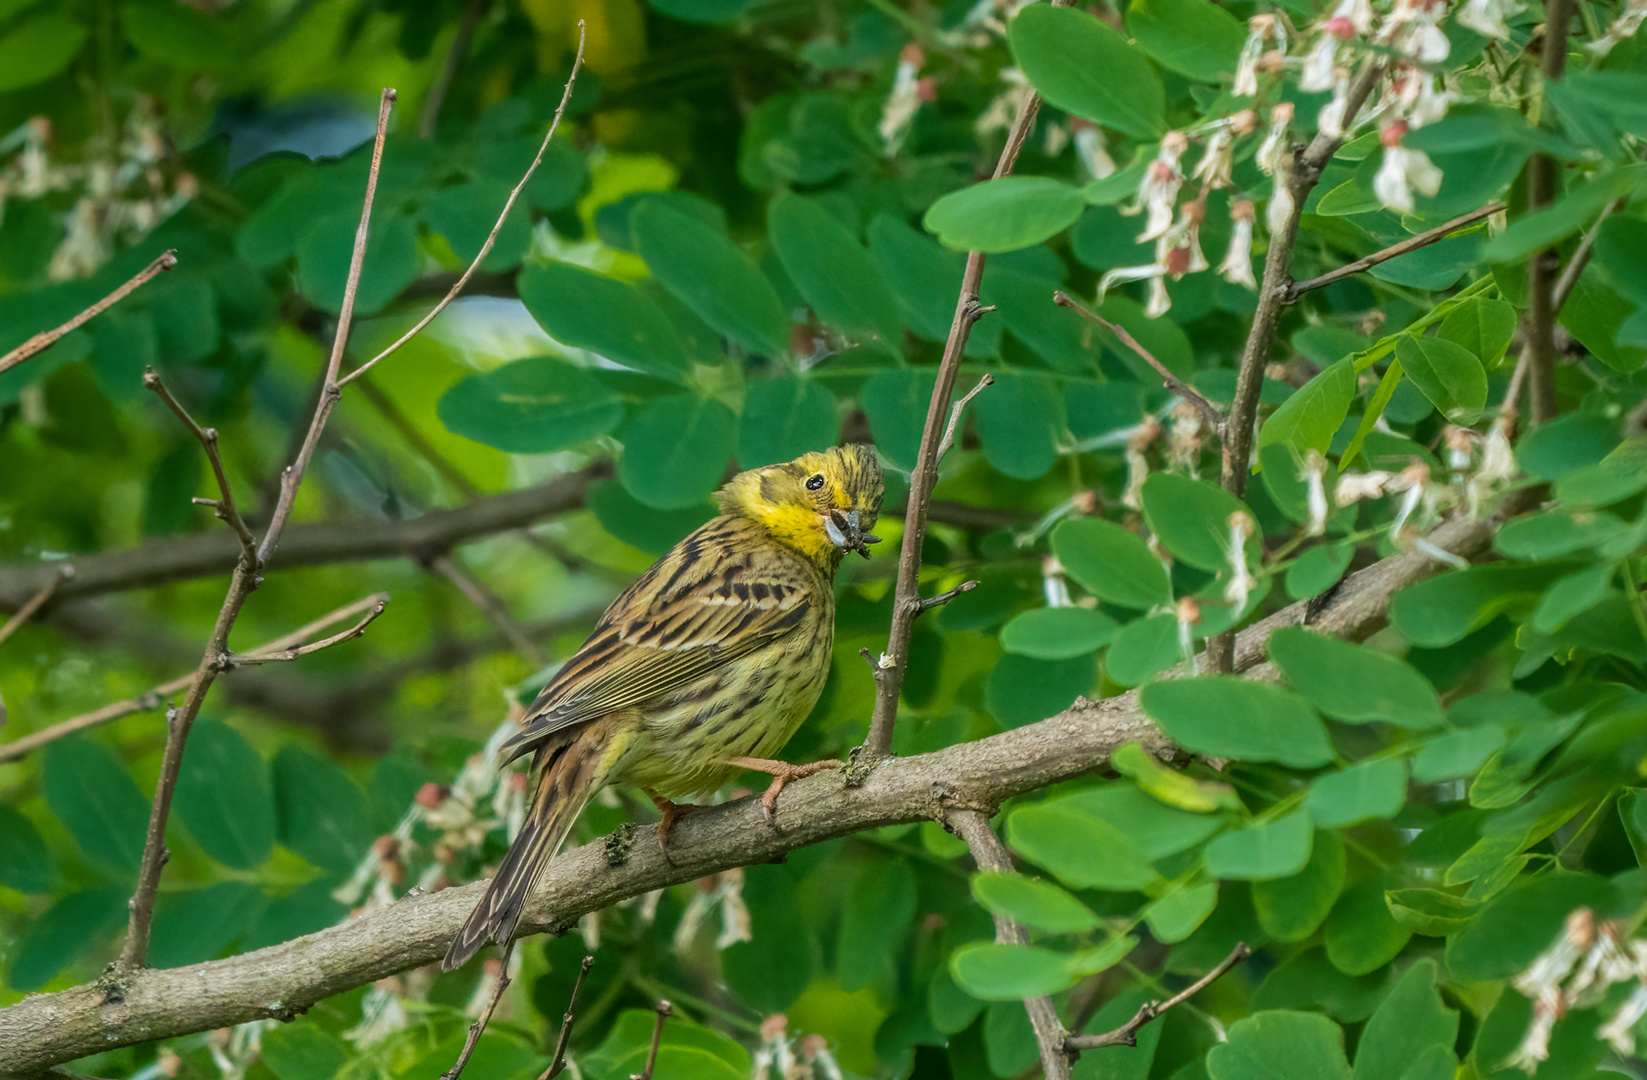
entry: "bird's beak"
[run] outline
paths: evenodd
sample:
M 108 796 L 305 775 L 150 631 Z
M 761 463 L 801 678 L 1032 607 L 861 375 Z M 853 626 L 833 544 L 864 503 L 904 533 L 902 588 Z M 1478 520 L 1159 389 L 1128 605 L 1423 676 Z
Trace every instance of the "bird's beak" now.
M 833 511 L 824 518 L 825 529 L 831 541 L 844 551 L 855 551 L 866 559 L 871 557 L 866 545 L 880 542 L 880 538 L 862 531 L 859 510 L 845 511 Z

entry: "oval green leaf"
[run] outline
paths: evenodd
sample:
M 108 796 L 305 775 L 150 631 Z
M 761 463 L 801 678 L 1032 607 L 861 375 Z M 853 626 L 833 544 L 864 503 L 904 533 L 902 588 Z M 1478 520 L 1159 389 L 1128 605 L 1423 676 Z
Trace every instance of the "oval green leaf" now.
M 617 473 L 626 490 L 644 504 L 658 510 L 678 510 L 700 503 L 718 487 L 733 451 L 737 420 L 734 414 L 721 402 L 688 394 L 664 396 L 649 403 L 627 424 L 619 436 L 625 447 Z
M 1063 889 L 1049 882 L 1032 879 L 1015 873 L 981 872 L 972 876 L 971 888 L 974 898 L 990 912 L 1051 933 L 1078 933 L 1094 929 L 1101 923 L 1098 916 L 1087 906 Z
M 1252 762 L 1274 762 L 1308 770 L 1330 763 L 1334 752 L 1323 723 L 1301 696 L 1277 686 L 1224 675 L 1151 683 L 1140 692 L 1140 702 L 1148 714 L 1159 722 L 1171 737 L 1191 752 Z
M 1191 566 L 1210 572 L 1226 571 L 1230 565 L 1231 517 L 1240 512 L 1256 525 L 1256 516 L 1235 496 L 1211 483 L 1172 473 L 1154 473 L 1145 480 L 1140 495 L 1146 520 L 1160 542 L 1172 555 Z M 1260 543 L 1255 528 L 1243 543 L 1245 557 L 1250 565 L 1260 557 Z
M 1009 652 L 1044 660 L 1068 659 L 1089 654 L 1109 643 L 1119 628 L 1119 624 L 1099 611 L 1076 607 L 1038 609 L 1020 613 L 1012 618 L 1000 631 L 1001 646 Z
M 1125 607 L 1148 610 L 1171 602 L 1171 591 L 1166 568 L 1141 537 L 1119 525 L 1100 518 L 1074 518 L 1065 520 L 1054 529 L 1051 539 L 1052 548 L 1064 570 L 1084 588 L 1104 601 Z
M 565 263 L 529 264 L 518 277 L 518 288 L 523 304 L 545 332 L 562 344 L 591 351 L 607 359 L 645 373 L 678 381 L 690 367 L 686 352 L 670 322 L 653 301 L 629 284 Z
M 644 201 L 629 219 L 632 238 L 655 278 L 711 327 L 750 353 L 773 356 L 787 355 L 790 320 L 773 286 L 753 260 L 722 231 L 661 201 Z
M 839 439 L 841 425 L 837 400 L 833 394 L 816 380 L 786 376 L 747 384 L 737 443 L 737 456 L 740 467 L 747 468 L 790 460 L 804 453 L 834 445 Z
M 1209 875 L 1222 879 L 1266 880 L 1290 877 L 1304 871 L 1313 849 L 1314 829 L 1310 814 L 1299 811 L 1271 823 L 1255 825 L 1237 832 L 1226 833 L 1213 839 L 1206 847 L 1204 865 Z
M 562 359 L 544 356 L 513 361 L 487 373 L 469 376 L 453 385 L 439 400 L 436 414 L 450 432 L 511 453 L 546 453 L 571 447 L 614 430 L 623 418 L 624 407 L 614 394 L 584 370 Z
M 946 246 L 959 251 L 1008 252 L 1038 244 L 1061 233 L 1079 219 L 1086 205 L 1079 190 L 1055 178 L 1042 176 L 1007 176 L 982 182 L 945 195 L 934 202 L 922 218 L 922 225 Z
M 774 198 L 768 208 L 769 238 L 792 282 L 823 321 L 849 337 L 875 339 L 896 352 L 899 345 L 901 324 L 893 292 L 873 258 L 845 226 L 814 200 L 786 192 Z
M 1161 78 L 1149 61 L 1112 27 L 1084 11 L 1038 4 L 1022 7 L 1010 25 L 1009 38 L 1017 64 L 1050 105 L 1142 140 L 1158 136 L 1165 130 L 1165 96 Z
M 1438 695 L 1428 680 L 1403 660 L 1363 645 L 1356 645 L 1319 635 L 1301 627 L 1288 627 L 1273 633 L 1266 646 L 1270 657 L 1280 666 L 1290 685 L 1328 717 L 1348 723 L 1387 722 L 1412 730 L 1428 730 L 1441 726 L 1442 710 Z

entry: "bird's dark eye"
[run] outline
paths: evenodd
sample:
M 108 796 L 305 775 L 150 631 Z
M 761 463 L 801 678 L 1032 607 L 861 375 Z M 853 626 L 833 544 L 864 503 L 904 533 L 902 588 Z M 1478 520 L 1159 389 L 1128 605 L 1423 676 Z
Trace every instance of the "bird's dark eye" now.
M 816 491 L 822 488 L 825 482 L 825 476 L 821 473 L 817 473 L 809 477 L 805 484 L 806 488 L 811 491 Z

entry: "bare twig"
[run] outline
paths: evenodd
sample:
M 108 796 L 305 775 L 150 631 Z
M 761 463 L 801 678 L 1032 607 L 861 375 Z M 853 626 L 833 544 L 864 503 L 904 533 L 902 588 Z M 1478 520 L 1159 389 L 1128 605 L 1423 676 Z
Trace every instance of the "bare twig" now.
M 894 595 L 894 607 L 885 654 L 891 664 L 876 669 L 876 699 L 869 732 L 858 758 L 868 765 L 889 755 L 914 620 L 919 612 L 919 573 L 929 504 L 937 476 L 938 450 L 961 357 L 972 327 L 985 310 L 978 297 L 985 260 L 984 252 L 972 251 L 967 256 L 953 320 L 936 375 L 910 485 Z M 997 179 L 1009 173 L 1040 109 L 1040 95 L 1031 92 L 1022 103 L 993 174 Z M 1053 0 L 1054 6 L 1067 6 L 1073 0 Z
M 1142 1027 L 1220 978 L 1251 954 L 1251 949 L 1243 942 L 1239 942 L 1227 957 L 1200 979 L 1164 1002 L 1146 1002 L 1126 1024 L 1109 1032 L 1093 1035 L 1067 1036 L 1063 1044 L 1063 1051 L 1072 1060 L 1084 1051 L 1117 1046 L 1135 1047 L 1137 1033 Z
M 363 636 L 365 629 L 381 615 L 385 609 L 388 598 L 385 594 L 379 594 L 376 602 L 356 624 L 345 630 L 321 640 L 303 645 L 294 645 L 274 653 L 266 652 L 233 658 L 232 667 L 244 667 L 273 662 L 289 662 L 299 658 Z
M 560 1030 L 550 1065 L 539 1075 L 538 1080 L 554 1080 L 565 1068 L 565 1055 L 576 1016 L 575 1012 L 578 998 L 589 971 L 595 960 L 594 955 L 586 955 L 581 963 L 580 970 L 569 997 L 567 1007 L 563 1015 Z
M 464 1044 L 453 1067 L 441 1075 L 441 1080 L 458 1080 L 471 1057 L 486 1026 L 494 1012 L 503 994 L 511 983 L 508 973 L 508 967 L 515 941 L 511 940 L 503 949 L 501 958 L 496 961 L 499 965 L 497 982 L 481 1013 L 468 1029 Z
M 672 1013 L 674 1007 L 667 999 L 660 999 L 655 1006 L 657 1016 L 645 1065 L 641 1073 L 631 1075 L 630 1080 L 651 1080 L 655 1067 L 661 1044 L 662 1031 L 666 1020 Z
M 168 696 L 184 689 L 194 681 L 195 674 L 191 673 L 155 686 L 142 694 L 69 719 L 0 746 L 0 764 L 17 760 L 57 739 L 137 713 L 159 709 Z M 301 644 L 319 630 L 382 604 L 387 600 L 386 594 L 378 593 L 357 601 L 229 661 L 231 666 L 240 667 L 271 660 L 286 659 L 285 653 L 294 645 Z
M 1125 328 L 1106 319 L 1089 309 L 1061 289 L 1053 294 L 1053 302 L 1074 312 L 1108 331 L 1153 368 L 1161 375 L 1166 388 L 1195 407 L 1211 432 L 1221 435 L 1224 427 L 1224 416 L 1217 407 L 1177 376 L 1136 340 Z
M 1532 255 L 1527 266 L 1528 313 L 1524 322 L 1523 361 L 1527 369 L 1525 379 L 1529 402 L 1529 416 L 1533 427 L 1554 417 L 1559 407 L 1555 381 L 1555 350 L 1554 333 L 1557 312 L 1553 291 L 1558 257 L 1554 250 L 1545 247 Z M 1560 81 L 1565 69 L 1569 23 L 1573 14 L 1572 0 L 1550 0 L 1546 3 L 1542 66 L 1545 82 Z M 1559 190 L 1559 165 L 1549 154 L 1539 150 L 1529 158 L 1526 173 L 1527 210 L 1531 215 L 1551 205 Z
M 174 251 L 168 249 L 130 279 L 109 294 L 57 328 L 36 334 L 0 358 L 0 374 L 18 365 L 51 347 L 63 336 L 76 329 L 161 273 L 171 269 L 178 263 Z
M 1024 999 L 1024 1005 L 1036 1037 L 1045 1080 L 1068 1080 L 1071 1076 L 1070 1060 L 1065 1051 L 1068 1037 L 1050 997 L 1044 996 Z M 987 815 L 977 809 L 951 810 L 947 817 L 948 823 L 967 845 L 979 870 L 1011 874 L 1016 872 L 1009 855 L 992 828 Z M 995 915 L 996 941 L 1002 944 L 1028 945 L 1028 933 L 1021 924 L 1005 916 Z
M 75 570 L 72 564 L 63 563 L 58 565 L 55 571 L 47 582 L 14 613 L 0 628 L 0 645 L 7 640 L 43 606 L 49 601 L 63 583 L 74 576 Z
M 946 604 L 951 600 L 960 595 L 971 591 L 979 586 L 980 582 L 976 580 L 969 580 L 949 590 L 931 597 L 917 600 L 918 610 L 914 613 L 917 617 L 935 608 Z
M 215 476 L 220 495 L 218 500 L 197 499 L 196 502 L 211 506 L 218 518 L 228 524 L 240 541 L 244 557 L 256 558 L 256 539 L 236 507 L 218 448 L 218 431 L 214 428 L 204 428 L 198 424 L 164 384 L 152 367 L 146 370 L 142 380 L 144 387 L 154 392 L 179 419 L 202 446 Z
M 1602 224 L 1613 214 L 1622 210 L 1628 203 L 1628 198 L 1620 198 L 1610 203 L 1602 209 L 1594 225 L 1583 237 L 1552 288 L 1551 305 L 1552 318 L 1558 315 L 1576 287 L 1578 280 L 1587 266 L 1593 253 L 1594 245 Z
M 247 599 L 260 582 L 262 571 L 286 523 L 309 460 L 337 398 L 335 377 L 352 317 L 352 311 L 366 247 L 370 214 L 379 172 L 390 112 L 396 96 L 392 89 L 383 90 L 370 170 L 325 387 L 297 460 L 282 473 L 280 498 L 260 547 L 243 547 L 217 620 L 182 705 L 168 711 L 168 730 L 136 888 L 129 905 L 128 932 L 119 962 L 126 971 L 145 966 L 155 898 L 162 870 L 168 858 L 164 837 L 187 738 L 205 698 L 218 674 L 232 667 L 228 638 Z
M 1505 209 L 1506 203 L 1496 201 L 1486 206 L 1455 218 L 1441 225 L 1372 253 L 1327 273 L 1301 282 L 1293 282 L 1288 285 L 1284 302 L 1288 304 L 1294 303 L 1303 294 L 1364 271 L 1389 260 L 1430 245 L 1446 238 L 1457 231 Z
M 420 138 L 428 140 L 434 133 L 443 104 L 457 73 L 468 53 L 477 27 L 489 6 L 489 0 L 469 0 L 465 7 L 452 43 L 438 75 L 428 91 L 419 115 L 418 132 Z
M 428 568 L 454 585 L 474 607 L 478 609 L 536 671 L 548 664 L 547 656 L 512 614 L 502 599 L 482 582 L 457 565 L 449 555 L 441 554 L 427 560 Z
M 436 305 L 406 333 L 371 359 L 335 383 L 336 391 L 348 385 L 398 349 L 417 334 L 445 309 L 463 289 L 479 265 L 490 252 L 501 229 L 518 196 L 532 177 L 558 127 L 569 101 L 583 60 L 584 24 L 579 20 L 580 37 L 578 49 L 560 102 L 550 126 L 530 167 L 511 192 L 494 226 L 471 264 Z
M 955 442 L 961 418 L 966 407 L 978 394 L 995 382 L 992 374 L 986 373 L 980 379 L 976 386 L 953 405 L 948 423 L 936 454 L 936 461 L 941 462 L 952 448 Z M 992 309 L 980 309 L 980 314 Z

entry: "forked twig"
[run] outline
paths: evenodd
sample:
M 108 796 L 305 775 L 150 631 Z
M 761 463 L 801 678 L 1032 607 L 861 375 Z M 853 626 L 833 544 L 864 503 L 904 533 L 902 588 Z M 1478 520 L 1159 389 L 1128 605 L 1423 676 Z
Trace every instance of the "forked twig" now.
M 915 601 L 919 609 L 914 613 L 917 617 L 937 607 L 943 606 L 956 597 L 967 592 L 971 591 L 980 585 L 980 580 L 968 580 L 951 589 L 928 598 L 922 598 Z
M 1164 1002 L 1146 1002 L 1126 1024 L 1109 1032 L 1093 1035 L 1067 1036 L 1063 1044 L 1063 1052 L 1073 1060 L 1083 1051 L 1116 1046 L 1135 1047 L 1137 1033 L 1142 1027 L 1220 978 L 1251 954 L 1251 949 L 1243 942 L 1239 942 L 1227 957 L 1204 976 Z
M 62 584 L 73 577 L 75 572 L 73 564 L 65 563 L 58 567 L 56 573 L 0 627 L 0 645 L 7 640 L 43 606 L 48 602 Z
M 385 594 L 378 594 L 378 600 L 355 625 L 343 631 L 321 640 L 307 644 L 290 646 L 276 653 L 251 654 L 232 659 L 232 666 L 237 667 L 253 666 L 273 662 L 288 662 L 362 636 L 366 628 L 384 612 L 388 599 Z
M 1170 391 L 1191 404 L 1202 416 L 1210 431 L 1216 434 L 1222 434 L 1225 418 L 1219 409 L 1175 374 L 1156 358 L 1123 327 L 1104 318 L 1086 307 L 1062 290 L 1056 290 L 1053 297 L 1053 302 L 1072 311 L 1108 331 L 1153 368 L 1163 379 L 1163 385 Z
M 229 525 L 241 542 L 243 555 L 255 559 L 257 542 L 235 505 L 230 486 L 218 448 L 218 431 L 214 428 L 204 428 L 198 424 L 164 384 L 151 366 L 146 369 L 142 379 L 144 387 L 154 392 L 179 419 L 201 444 L 214 473 L 220 494 L 219 500 L 195 499 L 198 504 L 212 506 L 217 517 Z
M 157 685 L 142 694 L 69 719 L 41 730 L 0 745 L 0 764 L 21 759 L 28 754 L 60 738 L 134 714 L 159 709 L 167 697 L 188 687 L 195 679 L 195 672 Z M 344 619 L 354 617 L 387 601 L 387 594 L 377 593 L 336 610 L 294 631 L 230 660 L 230 665 L 235 667 L 295 658 L 287 655 L 292 646 L 304 642 L 314 633 Z
M 565 1068 L 565 1055 L 576 1016 L 575 1012 L 577 1001 L 589 971 L 595 961 L 594 955 L 586 955 L 581 963 L 580 970 L 569 997 L 552 1059 L 549 1066 L 539 1075 L 538 1080 L 554 1080 Z
M 550 126 L 530 167 L 511 192 L 498 219 L 473 261 L 440 301 L 408 331 L 381 352 L 336 382 L 335 387 L 339 390 L 363 375 L 379 362 L 396 351 L 425 327 L 453 301 L 466 285 L 480 264 L 490 252 L 503 225 L 518 196 L 532 177 L 558 127 L 571 96 L 583 59 L 585 29 L 581 19 L 579 25 L 580 35 L 578 49 L 560 102 Z
M 167 250 L 135 275 L 102 299 L 94 303 L 65 323 L 53 329 L 36 334 L 0 358 L 0 374 L 20 364 L 51 347 L 63 336 L 76 329 L 161 273 L 172 269 L 177 262 L 174 250 Z

